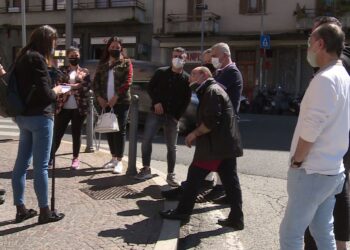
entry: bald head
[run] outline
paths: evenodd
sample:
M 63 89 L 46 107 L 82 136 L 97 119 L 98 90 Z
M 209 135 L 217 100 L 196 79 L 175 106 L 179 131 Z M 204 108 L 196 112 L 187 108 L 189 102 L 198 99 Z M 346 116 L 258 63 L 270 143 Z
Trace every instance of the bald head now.
M 191 83 L 202 83 L 208 79 L 208 78 L 212 77 L 212 75 L 210 71 L 207 67 L 200 66 L 195 68 L 191 71 L 190 80 Z

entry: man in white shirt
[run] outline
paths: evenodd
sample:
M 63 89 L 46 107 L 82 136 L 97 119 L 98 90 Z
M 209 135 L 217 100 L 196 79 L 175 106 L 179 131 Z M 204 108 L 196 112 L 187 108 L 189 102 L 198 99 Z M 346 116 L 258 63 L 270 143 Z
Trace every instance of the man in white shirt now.
M 282 250 L 288 249 L 293 250 L 303 249 L 303 238 L 305 230 L 309 224 L 311 233 L 315 238 L 318 249 L 336 250 L 336 246 L 333 231 L 333 211 L 335 200 L 335 195 L 342 190 L 344 179 L 344 168 L 342 159 L 348 147 L 348 136 L 350 124 L 350 78 L 342 64 L 339 58 L 344 45 L 345 36 L 340 27 L 334 24 L 323 24 L 314 30 L 310 36 L 308 43 L 307 60 L 312 67 L 319 67 L 320 69 L 310 83 L 301 104 L 301 109 L 297 125 L 293 137 L 290 154 L 291 158 L 287 184 L 288 202 L 284 218 L 280 228 L 280 246 Z

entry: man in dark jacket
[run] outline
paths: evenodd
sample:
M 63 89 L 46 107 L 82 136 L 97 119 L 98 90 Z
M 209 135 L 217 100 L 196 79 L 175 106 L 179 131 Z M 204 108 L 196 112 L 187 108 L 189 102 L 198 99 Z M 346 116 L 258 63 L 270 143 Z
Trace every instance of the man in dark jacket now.
M 163 126 L 165 139 L 167 147 L 167 156 L 168 170 L 167 181 L 170 186 L 177 186 L 180 184 L 176 181 L 174 171 L 176 159 L 176 148 L 178 133 L 178 121 L 185 111 L 190 101 L 191 95 L 188 79 L 188 75 L 183 69 L 187 56 L 185 50 L 182 48 L 174 48 L 172 54 L 172 66 L 159 68 L 150 81 L 148 91 L 152 101 L 151 111 L 148 115 L 145 127 L 143 140 L 141 149 L 142 151 L 142 157 L 143 167 L 139 173 L 135 176 L 136 179 L 143 180 L 152 178 L 150 166 L 152 149 L 152 141 L 161 126 Z
M 228 95 L 232 103 L 234 110 L 235 115 L 238 115 L 239 111 L 240 100 L 242 92 L 243 86 L 243 79 L 241 73 L 231 58 L 231 54 L 229 45 L 225 43 L 218 43 L 213 45 L 211 49 L 211 59 L 213 66 L 217 69 L 214 75 L 214 79 L 222 86 Z M 220 203 L 227 203 L 223 186 L 219 177 L 217 176 L 216 186 L 209 192 L 203 197 L 202 201 L 212 201 Z M 207 180 L 214 178 L 215 174 L 210 174 L 207 178 Z
M 218 224 L 231 227 L 237 230 L 242 230 L 244 226 L 242 206 L 242 197 L 240 185 L 236 167 L 236 157 L 241 155 L 237 149 L 237 139 L 235 136 L 236 125 L 233 107 L 229 97 L 220 85 L 216 84 L 215 80 L 211 78 L 211 74 L 208 68 L 204 67 L 197 67 L 192 71 L 190 80 L 193 86 L 193 82 L 197 82 L 198 86 L 196 92 L 199 100 L 199 104 L 197 114 L 197 121 L 198 127 L 189 134 L 185 140 L 187 146 L 191 147 L 194 141 L 196 141 L 196 147 L 193 160 L 189 168 L 186 183 L 183 194 L 176 209 L 160 212 L 163 217 L 169 219 L 188 221 L 193 209 L 198 192 L 200 187 L 208 173 L 212 171 L 217 171 L 222 180 L 231 209 L 230 213 L 227 219 L 218 220 Z

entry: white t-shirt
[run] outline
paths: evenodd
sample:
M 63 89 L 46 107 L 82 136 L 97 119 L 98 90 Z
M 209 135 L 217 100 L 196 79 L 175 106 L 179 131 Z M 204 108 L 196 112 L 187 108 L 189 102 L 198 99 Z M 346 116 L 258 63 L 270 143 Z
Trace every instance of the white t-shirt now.
M 68 99 L 64 105 L 63 108 L 66 109 L 76 109 L 78 108 L 76 100 L 74 95 L 72 95 L 74 94 L 70 95 Z M 69 83 L 74 84 L 75 82 L 76 74 L 78 73 L 75 71 L 71 71 L 73 72 L 70 72 L 69 76 L 70 78 Z
M 114 76 L 113 71 L 112 69 L 108 71 L 108 76 L 107 91 L 107 95 L 108 101 L 115 95 L 114 80 Z
M 350 77 L 340 61 L 336 64 L 332 64 L 324 69 L 320 70 L 311 81 L 302 100 L 298 122 L 294 134 L 291 147 L 290 156 L 294 156 L 299 137 L 313 144 L 309 153 L 301 166 L 309 174 L 316 173 L 326 175 L 336 175 L 344 171 L 343 157 L 348 148 L 349 140 L 350 116 Z

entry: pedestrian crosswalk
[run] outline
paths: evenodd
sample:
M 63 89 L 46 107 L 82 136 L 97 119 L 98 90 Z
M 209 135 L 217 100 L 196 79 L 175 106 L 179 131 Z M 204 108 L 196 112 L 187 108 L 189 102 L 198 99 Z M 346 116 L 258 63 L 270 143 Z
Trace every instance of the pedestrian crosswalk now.
M 0 117 L 0 138 L 1 140 L 6 139 L 11 139 L 18 138 L 19 136 L 19 130 L 17 126 L 13 121 L 11 118 L 4 118 Z

